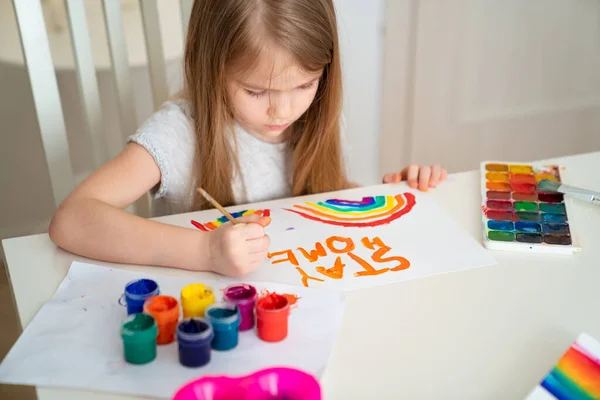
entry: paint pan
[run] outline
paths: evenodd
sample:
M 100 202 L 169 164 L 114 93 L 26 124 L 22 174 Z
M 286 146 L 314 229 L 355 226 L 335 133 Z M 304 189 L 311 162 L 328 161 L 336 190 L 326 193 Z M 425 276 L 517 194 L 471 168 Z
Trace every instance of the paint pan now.
M 481 163 L 480 171 L 481 175 L 482 215 L 484 245 L 491 250 L 530 251 L 570 254 L 581 249 L 573 240 L 573 230 L 568 217 L 567 202 L 562 194 L 540 191 L 537 186 L 540 181 L 547 179 L 557 182 L 562 182 L 561 172 L 565 169 L 557 165 L 547 165 L 490 161 Z
M 228 286 L 224 291 L 223 300 L 234 304 L 238 306 L 240 312 L 241 320 L 239 328 L 240 331 L 244 331 L 252 329 L 255 324 L 255 320 L 254 311 L 257 294 L 256 288 L 247 284 L 237 284 Z
M 284 296 L 274 293 L 270 293 L 259 298 L 256 303 L 257 332 L 260 339 L 270 342 L 277 342 L 286 338 L 288 333 L 288 322 L 290 311 L 290 305 L 288 299 Z
M 127 362 L 133 364 L 146 364 L 156 359 L 157 337 L 158 330 L 155 319 L 151 315 L 143 314 L 134 314 L 129 316 L 122 322 L 121 331 L 121 335 L 124 346 L 124 357 Z
M 196 283 L 185 286 L 182 290 L 180 295 L 184 318 L 199 317 L 204 317 L 206 308 L 215 302 L 215 297 L 213 289 L 209 286 L 201 283 Z
M 240 314 L 239 309 L 235 304 L 224 302 L 215 303 L 208 307 L 205 312 L 206 318 L 212 326 L 214 335 L 211 345 L 214 350 L 225 351 L 233 349 L 238 345 L 239 337 Z
M 179 360 L 181 364 L 187 367 L 201 367 L 209 363 L 211 359 L 211 345 L 214 335 L 212 327 L 207 320 L 200 318 L 191 318 L 182 320 L 177 327 L 177 338 L 179 353 Z
M 175 340 L 175 332 L 179 318 L 180 311 L 178 302 L 174 297 L 163 295 L 159 295 L 147 299 L 144 304 L 144 313 L 151 315 L 156 321 L 158 331 L 157 344 L 169 344 Z
M 127 307 L 127 313 L 131 315 L 132 314 L 142 313 L 144 303 L 148 298 L 159 295 L 160 292 L 158 284 L 154 281 L 150 279 L 141 279 L 129 282 L 125 285 L 124 293 L 118 303 L 122 305 L 122 300 L 125 300 Z

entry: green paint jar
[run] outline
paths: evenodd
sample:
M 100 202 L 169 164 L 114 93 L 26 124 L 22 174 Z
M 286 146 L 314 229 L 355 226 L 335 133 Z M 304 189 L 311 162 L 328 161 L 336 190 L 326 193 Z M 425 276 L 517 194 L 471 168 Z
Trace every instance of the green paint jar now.
M 121 328 L 121 336 L 123 340 L 124 348 L 124 357 L 127 362 L 133 364 L 144 364 L 153 361 L 156 357 L 158 328 L 155 320 L 152 316 L 145 314 L 134 314 L 123 320 Z

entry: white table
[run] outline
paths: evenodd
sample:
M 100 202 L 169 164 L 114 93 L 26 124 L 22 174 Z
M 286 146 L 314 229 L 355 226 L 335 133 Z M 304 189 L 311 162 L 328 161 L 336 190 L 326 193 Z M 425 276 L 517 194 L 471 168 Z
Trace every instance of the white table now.
M 523 398 L 537 383 L 582 330 L 600 339 L 600 208 L 581 202 L 573 202 L 570 217 L 573 228 L 579 232 L 583 252 L 572 256 L 556 256 L 522 253 L 493 253 L 499 265 L 468 270 L 364 290 L 350 294 L 342 326 L 322 383 L 327 399 L 510 399 Z M 74 260 L 90 261 L 58 249 L 46 234 L 3 240 L 7 264 L 21 324 L 27 326 L 41 307 L 53 294 Z M 477 239 L 481 239 L 479 172 L 452 174 L 449 181 L 430 193 L 467 232 Z M 600 152 L 550 160 L 567 166 L 566 180 L 573 185 L 600 191 Z M 54 388 L 37 388 L 39 399 L 124 399 L 129 397 Z M 152 267 L 126 266 L 122 268 L 168 275 L 195 274 L 187 271 Z M 187 226 L 191 216 L 183 214 L 160 218 L 164 222 Z M 273 208 L 284 201 L 266 203 Z

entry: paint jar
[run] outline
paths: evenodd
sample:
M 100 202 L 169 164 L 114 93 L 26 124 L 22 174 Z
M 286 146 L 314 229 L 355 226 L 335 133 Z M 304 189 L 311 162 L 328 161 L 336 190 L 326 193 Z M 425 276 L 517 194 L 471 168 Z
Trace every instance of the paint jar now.
M 272 342 L 280 341 L 286 338 L 288 333 L 288 321 L 290 310 L 290 305 L 288 299 L 281 295 L 275 293 L 271 293 L 258 299 L 256 303 L 257 332 L 260 339 L 265 341 Z
M 246 284 L 237 284 L 235 285 L 230 285 L 225 289 L 223 297 L 224 301 L 232 303 L 238 306 L 240 313 L 241 320 L 239 328 L 239 331 L 244 331 L 252 329 L 254 327 L 255 319 L 254 313 L 255 303 L 257 296 L 257 291 L 253 286 Z
M 206 309 L 206 318 L 212 326 L 214 332 L 214 336 L 211 345 L 214 350 L 227 351 L 237 346 L 239 337 L 239 333 L 240 317 L 239 308 L 234 304 L 226 302 L 222 302 L 213 304 Z
M 175 339 L 175 332 L 179 318 L 180 312 L 178 302 L 174 297 L 163 295 L 159 295 L 147 299 L 144 304 L 144 313 L 151 315 L 156 321 L 158 331 L 157 344 L 167 344 L 173 342 Z
M 160 293 L 158 284 L 154 281 L 150 279 L 140 279 L 138 280 L 132 281 L 126 284 L 124 293 L 119 300 L 119 304 L 125 305 L 121 302 L 125 301 L 127 306 L 127 312 L 129 315 L 143 312 L 144 301 L 151 297 L 156 296 Z
M 200 367 L 209 363 L 211 358 L 211 344 L 214 334 L 212 327 L 207 320 L 200 318 L 182 319 L 177 328 L 177 338 L 179 350 L 179 360 L 182 365 L 189 367 Z
M 191 284 L 184 287 L 181 292 L 181 300 L 184 318 L 199 317 L 204 317 L 206 308 L 215 302 L 215 296 L 211 287 L 200 283 L 194 283 L 196 284 Z
M 156 358 L 157 338 L 158 331 L 155 319 L 151 315 L 143 314 L 135 314 L 129 316 L 122 322 L 121 331 L 121 336 L 123 340 L 124 348 L 124 357 L 127 362 L 133 364 L 144 364 L 150 362 Z

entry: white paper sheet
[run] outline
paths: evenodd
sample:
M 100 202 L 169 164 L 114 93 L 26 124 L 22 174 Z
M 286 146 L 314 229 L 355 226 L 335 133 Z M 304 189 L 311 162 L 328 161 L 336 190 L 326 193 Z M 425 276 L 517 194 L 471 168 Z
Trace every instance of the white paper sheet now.
M 401 196 L 403 204 L 398 213 L 407 212 L 393 221 L 372 227 L 340 226 L 308 219 L 288 210 L 307 211 L 291 204 L 287 207 L 269 210 L 272 218 L 272 224 L 265 229 L 271 240 L 270 250 L 272 257 L 257 270 L 248 275 L 247 279 L 258 281 L 269 281 L 293 285 L 342 290 L 351 290 L 424 277 L 464 269 L 497 264 L 489 251 L 459 227 L 439 206 L 431 197 L 418 191 L 389 185 L 355 191 L 352 199 L 345 200 L 359 201 L 368 196 Z M 369 215 L 370 210 L 355 211 L 355 219 L 349 225 L 382 220 L 388 217 L 386 208 L 394 203 L 393 197 L 388 197 L 386 203 Z M 219 217 L 219 213 L 212 210 L 196 214 L 192 220 L 205 226 Z M 298 248 L 304 249 L 308 254 L 316 249 L 316 242 L 324 249 L 313 263 Z M 362 267 L 361 263 L 377 270 L 390 269 L 380 274 L 371 276 L 355 276 L 355 274 L 367 271 L 369 267 Z M 325 271 L 334 267 L 338 255 L 341 274 L 333 278 Z M 403 257 L 411 264 L 407 269 L 392 271 L 400 262 L 397 257 Z M 332 212 L 321 218 L 330 222 L 332 217 L 349 218 L 350 214 Z M 331 247 L 343 251 L 336 253 L 327 244 L 327 239 L 338 236 L 344 240 L 330 240 Z M 408 212 L 411 196 L 415 203 Z M 381 244 L 388 246 L 390 251 L 383 251 Z M 378 243 L 372 244 L 375 237 L 382 240 Z M 305 278 L 303 283 L 304 274 L 316 279 Z M 288 249 L 291 253 L 279 254 Z M 313 204 L 307 207 L 316 210 Z M 362 242 L 366 237 L 367 245 Z
M 238 348 L 224 352 L 212 350 L 212 361 L 202 368 L 187 368 L 179 364 L 177 343 L 158 346 L 157 358 L 151 363 L 137 366 L 124 362 L 122 340 L 120 336 L 120 323 L 126 316 L 126 309 L 117 303 L 127 282 L 144 277 L 154 279 L 159 283 L 161 293 L 179 298 L 180 291 L 185 285 L 196 282 L 187 278 L 155 277 L 122 270 L 74 262 L 67 275 L 50 301 L 45 304 L 0 365 L 0 382 L 18 384 L 71 387 L 156 397 L 170 398 L 179 387 L 190 380 L 203 375 L 221 375 L 240 376 L 271 366 L 290 366 L 320 376 L 324 370 L 342 318 L 344 304 L 343 295 L 336 292 L 270 283 L 243 282 L 252 283 L 259 291 L 266 289 L 272 292 L 294 294 L 300 297 L 290 316 L 288 337 L 283 342 L 269 343 L 259 340 L 254 330 L 241 332 Z M 222 299 L 221 291 L 229 282 L 201 280 L 214 288 L 218 300 Z

